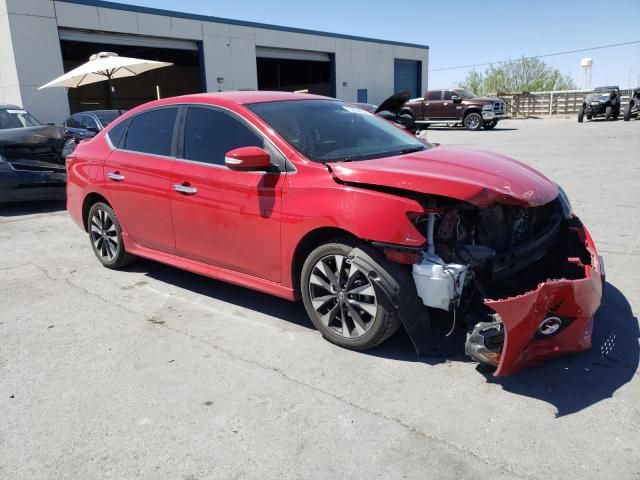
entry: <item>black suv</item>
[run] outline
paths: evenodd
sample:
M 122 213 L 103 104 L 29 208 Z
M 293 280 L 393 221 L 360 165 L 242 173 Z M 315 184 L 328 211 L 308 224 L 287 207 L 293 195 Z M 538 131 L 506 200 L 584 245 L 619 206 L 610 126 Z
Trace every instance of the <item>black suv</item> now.
M 638 117 L 640 112 L 640 88 L 636 88 L 630 96 L 628 105 L 625 109 L 623 117 L 624 121 L 629 121 L 633 117 Z
M 586 95 L 581 106 L 578 110 L 578 122 L 582 123 L 585 116 L 589 120 L 595 117 L 604 116 L 606 121 L 613 119 L 616 120 L 620 113 L 620 98 L 618 86 L 598 87 L 593 92 Z

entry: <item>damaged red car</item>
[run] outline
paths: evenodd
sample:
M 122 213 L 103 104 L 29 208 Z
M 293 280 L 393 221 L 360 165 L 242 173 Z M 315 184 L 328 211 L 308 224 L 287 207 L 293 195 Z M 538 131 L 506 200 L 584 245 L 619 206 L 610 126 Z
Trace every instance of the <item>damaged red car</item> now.
M 496 367 L 495 375 L 506 375 L 549 358 L 590 348 L 593 319 L 602 295 L 603 265 L 587 229 L 573 213 L 566 195 L 556 184 L 528 166 L 498 154 L 430 145 L 375 115 L 341 101 L 318 96 L 277 92 L 228 92 L 177 97 L 149 103 L 128 112 L 90 140 L 80 144 L 68 160 L 67 202 L 70 215 L 88 234 L 95 256 L 107 268 L 120 268 L 139 256 L 292 300 L 302 300 L 312 322 L 327 340 L 348 349 L 365 350 L 382 343 L 403 325 L 419 354 L 427 354 L 446 336 L 456 333 L 470 358 Z

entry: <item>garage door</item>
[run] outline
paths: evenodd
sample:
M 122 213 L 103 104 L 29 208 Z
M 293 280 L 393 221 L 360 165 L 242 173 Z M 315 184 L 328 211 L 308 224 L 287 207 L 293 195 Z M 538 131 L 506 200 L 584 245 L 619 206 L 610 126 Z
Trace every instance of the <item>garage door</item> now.
M 395 59 L 394 74 L 394 93 L 399 93 L 405 91 L 410 91 L 413 98 L 420 96 L 421 84 L 421 61 L 399 59 Z

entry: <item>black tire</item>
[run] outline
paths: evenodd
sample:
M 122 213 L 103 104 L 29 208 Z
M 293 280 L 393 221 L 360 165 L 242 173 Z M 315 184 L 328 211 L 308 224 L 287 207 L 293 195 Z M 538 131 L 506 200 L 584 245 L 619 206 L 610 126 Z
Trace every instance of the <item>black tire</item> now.
M 605 121 L 610 121 L 612 117 L 612 108 L 611 106 L 607 106 L 605 112 Z
M 475 112 L 471 112 L 464 117 L 463 124 L 465 128 L 472 131 L 476 131 L 481 129 L 484 123 L 481 114 Z
M 490 130 L 496 127 L 498 123 L 498 120 L 495 119 L 484 123 L 484 128 L 488 130 Z
M 578 123 L 583 123 L 584 117 L 584 107 L 580 107 L 577 114 L 577 119 Z
M 627 105 L 624 112 L 623 119 L 625 121 L 630 121 L 631 117 L 632 102 L 630 101 Z
M 103 266 L 112 269 L 120 269 L 130 264 L 136 258 L 127 253 L 124 246 L 121 227 L 115 212 L 108 204 L 101 202 L 96 202 L 90 209 L 87 218 L 88 232 L 91 245 L 94 253 Z
M 376 293 L 373 297 L 368 295 L 348 295 L 349 282 L 347 278 L 351 268 L 349 264 L 342 264 L 342 269 L 333 259 L 337 256 L 346 258 L 356 246 L 362 249 L 376 261 L 380 268 L 392 275 L 393 268 L 386 268 L 388 262 L 379 252 L 363 243 L 344 238 L 335 240 L 321 245 L 311 252 L 307 258 L 302 269 L 300 286 L 303 302 L 308 315 L 314 325 L 328 341 L 342 347 L 354 350 L 366 350 L 377 346 L 397 331 L 401 322 L 396 312 L 388 310 L 379 300 L 380 295 Z M 330 293 L 329 289 L 316 284 L 319 272 L 318 265 L 322 262 L 325 267 L 338 273 L 338 282 L 345 282 L 346 286 L 341 286 L 336 295 L 343 293 L 343 300 L 336 299 L 321 300 L 331 295 L 323 295 L 324 292 Z M 362 333 L 357 331 L 351 312 L 363 298 L 376 300 L 375 316 L 362 310 L 354 314 L 360 319 L 357 325 L 362 325 L 366 321 L 366 331 Z M 375 291 L 378 287 L 358 270 L 352 277 L 356 279 L 350 286 L 354 288 L 367 288 L 363 291 L 369 290 L 368 285 Z M 331 280 L 328 276 L 320 278 L 328 287 Z M 322 313 L 330 318 L 324 322 L 321 318 Z M 344 334 L 345 325 L 350 333 Z M 336 309 L 336 313 L 331 318 L 331 313 Z M 352 337 L 353 331 L 358 335 Z M 341 320 L 344 316 L 346 321 Z M 317 302 L 315 307 L 313 301 Z

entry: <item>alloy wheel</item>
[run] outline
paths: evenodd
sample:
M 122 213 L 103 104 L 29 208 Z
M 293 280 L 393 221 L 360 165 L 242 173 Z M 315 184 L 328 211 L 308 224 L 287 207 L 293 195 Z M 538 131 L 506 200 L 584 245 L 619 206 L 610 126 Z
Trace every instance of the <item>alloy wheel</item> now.
M 312 305 L 318 317 L 323 324 L 336 334 L 346 338 L 357 338 L 365 335 L 374 323 L 378 310 L 378 304 L 375 290 L 368 277 L 360 270 L 345 256 L 338 254 L 322 257 L 314 266 L 310 274 L 308 287 Z
M 90 231 L 91 239 L 96 251 L 102 259 L 108 262 L 112 261 L 116 256 L 120 247 L 120 242 L 114 221 L 109 212 L 99 208 L 94 211 L 91 218 L 90 225 Z

